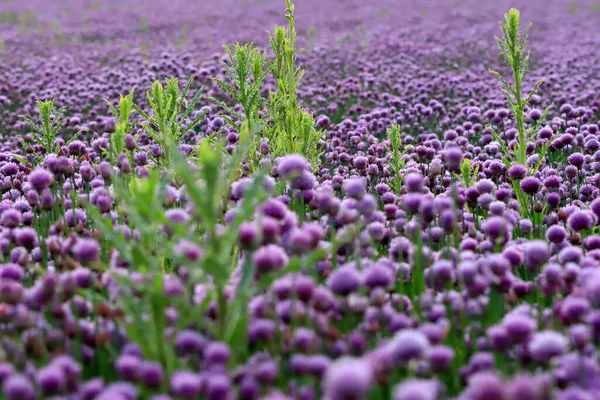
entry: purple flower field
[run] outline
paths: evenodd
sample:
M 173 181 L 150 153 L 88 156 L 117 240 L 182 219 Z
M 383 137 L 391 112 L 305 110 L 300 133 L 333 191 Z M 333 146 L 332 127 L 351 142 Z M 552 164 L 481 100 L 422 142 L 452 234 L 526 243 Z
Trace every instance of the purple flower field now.
M 380 400 L 592 400 L 600 398 L 600 8 L 597 0 L 298 0 L 295 5 L 289 0 L 0 0 L 0 400 L 139 400 Z

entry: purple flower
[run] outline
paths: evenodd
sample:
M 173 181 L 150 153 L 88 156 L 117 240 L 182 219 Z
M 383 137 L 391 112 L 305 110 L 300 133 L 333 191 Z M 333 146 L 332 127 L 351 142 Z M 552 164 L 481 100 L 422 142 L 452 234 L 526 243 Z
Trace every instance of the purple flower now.
M 528 350 L 534 360 L 540 363 L 545 364 L 549 362 L 552 358 L 566 353 L 568 349 L 569 343 L 568 339 L 560 333 L 555 331 L 544 331 L 535 333 L 528 345 Z
M 413 379 L 408 379 L 402 382 L 395 387 L 393 397 L 394 400 L 437 400 L 441 392 L 440 384 L 435 380 Z
M 54 175 L 46 169 L 41 168 L 37 168 L 37 169 L 30 173 L 28 179 L 33 188 L 39 192 L 46 188 L 49 188 L 54 182 Z
M 592 227 L 594 222 L 592 217 L 588 211 L 579 210 L 574 212 L 568 217 L 567 224 L 572 231 L 578 232 L 582 230 L 588 230 Z
M 171 376 L 170 387 L 173 394 L 183 399 L 190 400 L 196 399 L 200 395 L 202 388 L 202 380 L 198 375 L 188 371 L 177 371 Z
M 357 400 L 366 399 L 369 390 L 373 382 L 373 372 L 371 367 L 368 362 L 361 359 L 355 358 L 344 357 L 331 364 L 326 373 L 324 380 L 324 392 L 328 399 L 335 400 L 346 400 L 350 399 Z
M 73 247 L 73 253 L 77 261 L 84 265 L 99 261 L 100 255 L 100 247 L 97 241 L 92 239 L 79 239 Z
M 32 384 L 24 375 L 18 374 L 14 374 L 7 378 L 4 382 L 2 387 L 2 391 L 5 396 L 7 400 L 34 400 L 36 397 L 36 393 L 34 388 Z
M 281 158 L 277 167 L 278 174 L 284 179 L 291 179 L 301 175 L 308 167 L 308 163 L 306 159 L 300 155 L 292 154 Z
M 328 278 L 327 284 L 335 294 L 346 295 L 359 289 L 362 283 L 362 279 L 361 275 L 354 265 L 355 264 L 347 264 L 334 270 Z
M 288 264 L 289 258 L 282 247 L 274 244 L 269 244 L 261 247 L 254 253 L 252 257 L 258 273 L 260 275 L 273 271 L 281 270 Z

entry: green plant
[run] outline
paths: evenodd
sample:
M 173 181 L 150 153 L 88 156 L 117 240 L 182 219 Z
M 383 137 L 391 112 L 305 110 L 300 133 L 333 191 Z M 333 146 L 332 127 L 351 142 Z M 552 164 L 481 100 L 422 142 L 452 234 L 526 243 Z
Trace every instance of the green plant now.
M 125 96 L 120 96 L 118 111 L 106 98 L 105 101 L 108 105 L 116 120 L 116 125 L 115 132 L 110 137 L 110 155 L 113 162 L 116 162 L 118 156 L 122 153 L 125 148 L 125 136 L 129 133 L 131 124 L 130 123 L 130 117 L 133 104 L 134 88 L 132 88 L 130 92 Z
M 185 89 L 181 93 L 178 80 L 173 77 L 169 79 L 165 80 L 165 87 L 158 80 L 153 83 L 150 90 L 147 91 L 147 98 L 152 114 L 148 114 L 140 107 L 136 104 L 132 103 L 133 108 L 145 119 L 143 126 L 144 130 L 151 136 L 154 141 L 162 147 L 164 154 L 164 160 L 167 167 L 171 166 L 171 144 L 179 144 L 185 134 L 196 126 L 206 114 L 208 111 L 199 114 L 190 122 L 186 124 L 188 118 L 194 110 L 201 94 L 201 89 L 197 90 L 185 108 L 184 103 L 193 83 L 193 77 L 189 79 Z
M 513 77 L 513 84 L 509 83 L 499 72 L 493 70 L 489 71 L 500 80 L 500 89 L 506 95 L 508 103 L 514 115 L 519 138 L 518 143 L 513 150 L 507 147 L 494 129 L 490 127 L 495 138 L 499 143 L 504 155 L 503 160 L 508 167 L 513 161 L 527 167 L 527 146 L 532 140 L 537 132 L 537 123 L 526 130 L 525 125 L 525 109 L 533 96 L 545 79 L 539 80 L 527 96 L 523 97 L 522 91 L 523 81 L 527 73 L 529 62 L 529 53 L 526 49 L 528 31 L 531 26 L 531 22 L 522 33 L 520 29 L 520 12 L 512 7 L 505 16 L 505 24 L 500 23 L 503 38 L 496 37 L 502 56 L 511 69 Z M 537 170 L 548 148 L 549 142 L 541 149 L 538 163 L 533 170 Z M 541 121 L 545 120 L 547 114 L 551 106 L 550 104 L 542 114 Z
M 55 111 L 54 105 L 55 99 L 45 100 L 46 101 L 36 100 L 41 123 L 36 123 L 31 119 L 23 115 L 19 116 L 26 121 L 34 131 L 32 136 L 33 142 L 43 147 L 46 153 L 51 153 L 59 150 L 58 146 L 55 141 L 65 123 L 64 115 L 66 111 L 66 107 L 62 107 Z M 66 144 L 68 144 L 80 135 L 82 131 L 79 131 L 68 140 Z
M 477 175 L 479 171 L 479 164 L 473 170 L 471 159 L 463 158 L 460 164 L 460 175 L 454 173 L 455 178 L 461 182 L 462 186 L 466 188 L 470 187 L 476 183 L 477 179 Z
M 392 160 L 391 167 L 393 172 L 394 180 L 392 184 L 395 192 L 399 195 L 404 175 L 405 175 L 402 171 L 405 165 L 405 161 L 402 157 L 402 148 L 400 134 L 400 125 L 393 124 L 387 132 L 388 138 L 390 142 L 390 147 L 386 143 L 385 145 L 387 149 L 392 155 Z
M 224 46 L 228 56 L 228 62 L 222 62 L 228 81 L 213 78 L 223 91 L 229 94 L 237 103 L 241 104 L 244 111 L 244 116 L 241 116 L 223 102 L 213 98 L 210 99 L 225 110 L 231 116 L 224 116 L 227 122 L 239 130 L 240 126 L 235 122 L 233 118 L 247 123 L 249 129 L 256 129 L 261 123 L 259 113 L 266 103 L 265 99 L 261 95 L 261 87 L 269 71 L 266 61 L 266 54 L 256 47 L 251 44 L 240 45 L 236 43 L 232 47 Z
M 319 142 L 323 136 L 323 132 L 315 128 L 314 117 L 298 104 L 297 90 L 305 73 L 305 69 L 296 65 L 300 51 L 296 47 L 296 35 L 294 11 L 294 5 L 290 0 L 286 0 L 286 17 L 288 21 L 288 28 L 276 26 L 270 36 L 270 43 L 275 56 L 271 66 L 271 71 L 277 85 L 277 92 L 270 92 L 270 107 L 271 123 L 266 132 L 272 152 L 275 157 L 287 154 L 298 153 L 303 155 L 315 166 L 319 164 L 321 155 L 319 148 Z
M 223 102 L 213 98 L 211 100 L 216 103 L 228 113 L 227 121 L 237 129 L 239 125 L 235 123 L 234 119 L 246 121 L 250 130 L 257 131 L 256 139 L 253 148 L 247 155 L 251 168 L 256 170 L 258 161 L 256 157 L 258 146 L 263 138 L 267 139 L 273 157 L 294 153 L 302 154 L 315 166 L 319 165 L 322 152 L 319 147 L 319 143 L 323 136 L 323 132 L 315 128 L 315 121 L 313 115 L 298 104 L 297 90 L 306 71 L 297 65 L 299 51 L 296 47 L 296 36 L 294 12 L 294 5 L 290 0 L 286 0 L 286 17 L 288 21 L 288 28 L 276 26 L 270 35 L 270 44 L 275 57 L 267 63 L 266 54 L 250 44 L 242 45 L 236 44 L 232 47 L 226 47 L 229 60 L 224 65 L 228 82 L 216 80 L 220 87 L 242 106 L 245 115 L 241 116 Z M 269 102 L 261 95 L 262 85 L 265 79 L 269 74 L 275 79 L 277 91 L 269 93 Z M 267 115 L 261 119 L 259 112 L 266 108 Z

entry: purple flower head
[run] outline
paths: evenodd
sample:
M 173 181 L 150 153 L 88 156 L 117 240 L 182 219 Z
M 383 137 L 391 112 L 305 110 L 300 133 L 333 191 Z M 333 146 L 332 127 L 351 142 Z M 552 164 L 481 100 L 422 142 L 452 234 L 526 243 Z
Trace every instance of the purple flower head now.
M 93 239 L 79 239 L 73 247 L 73 253 L 77 261 L 84 265 L 99 261 L 100 255 L 100 247 L 97 241 Z
M 18 374 L 14 374 L 7 378 L 4 382 L 2 387 L 2 391 L 7 400 L 34 400 L 36 397 L 36 393 L 34 388 L 32 384 L 24 375 Z
M 526 243 L 524 247 L 524 263 L 527 268 L 532 271 L 537 270 L 545 264 L 549 257 L 549 252 L 547 243 L 543 241 L 537 240 L 535 241 L 531 241 Z
M 528 345 L 528 350 L 534 360 L 545 365 L 553 358 L 566 353 L 568 349 L 569 343 L 568 339 L 560 333 L 555 331 L 544 331 L 535 333 Z
M 41 168 L 37 168 L 37 169 L 30 173 L 28 179 L 32 187 L 39 192 L 46 188 L 50 187 L 54 182 L 54 175 L 46 169 Z
M 186 400 L 196 399 L 200 394 L 202 390 L 202 380 L 200 376 L 188 371 L 177 371 L 171 376 L 170 386 L 172 394 Z
M 481 372 L 474 375 L 470 378 L 467 387 L 463 393 L 464 399 L 473 400 L 504 400 L 504 384 L 498 376 L 492 372 L 486 372 Z
M 352 178 L 345 181 L 343 186 L 344 192 L 347 196 L 360 200 L 364 196 L 366 192 L 366 181 L 362 178 Z
M 362 278 L 360 273 L 356 268 L 354 264 L 346 264 L 334 270 L 328 278 L 327 284 L 335 294 L 347 295 L 359 289 L 362 283 Z
M 308 169 L 308 163 L 306 159 L 300 155 L 292 154 L 293 155 L 288 155 L 281 158 L 277 167 L 277 172 L 282 178 L 287 180 L 292 179 L 301 175 L 304 171 Z
M 541 182 L 537 178 L 533 177 L 527 177 L 521 181 L 520 188 L 526 193 L 530 195 L 537 193 L 541 186 Z
M 569 228 L 576 232 L 583 230 L 589 230 L 593 225 L 594 221 L 592 217 L 588 211 L 579 210 L 574 212 L 568 217 L 567 224 Z
M 402 382 L 395 387 L 393 397 L 394 400 L 437 400 L 441 392 L 441 387 L 438 381 L 433 379 L 429 380 L 419 379 L 408 379 Z
M 52 365 L 48 365 L 48 366 L 41 368 L 37 373 L 36 379 L 37 383 L 44 395 L 49 396 L 60 393 L 63 389 L 66 383 L 64 374 L 62 370 L 56 366 Z
M 406 329 L 398 332 L 388 344 L 393 360 L 400 364 L 405 364 L 411 360 L 419 359 L 427 355 L 430 349 L 430 343 L 426 336 L 421 332 L 417 330 Z
M 508 173 L 509 177 L 512 179 L 518 180 L 522 180 L 527 174 L 527 168 L 524 166 L 520 164 L 514 164 L 509 168 Z
M 343 357 L 334 362 L 328 369 L 324 379 L 324 392 L 327 397 L 332 400 L 343 400 L 352 399 L 359 400 L 366 399 L 369 390 L 373 382 L 373 372 L 371 367 L 367 361 L 355 358 Z
M 253 261 L 259 275 L 273 271 L 280 270 L 284 268 L 288 264 L 289 258 L 282 247 L 272 244 L 260 247 L 253 255 Z

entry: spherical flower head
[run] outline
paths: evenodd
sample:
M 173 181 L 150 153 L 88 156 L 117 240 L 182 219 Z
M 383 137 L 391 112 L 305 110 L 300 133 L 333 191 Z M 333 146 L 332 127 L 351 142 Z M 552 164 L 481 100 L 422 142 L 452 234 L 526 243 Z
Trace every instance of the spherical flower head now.
M 21 212 L 13 208 L 8 208 L 2 212 L 0 219 L 0 224 L 7 228 L 11 229 L 15 228 L 19 226 L 22 220 L 22 216 Z
M 366 181 L 362 178 L 352 178 L 345 181 L 343 186 L 344 192 L 347 196 L 355 199 L 359 200 L 365 195 L 366 191 Z
M 354 167 L 360 170 L 361 170 L 366 168 L 368 164 L 368 158 L 363 156 L 356 156 L 353 161 Z
M 100 257 L 100 247 L 97 241 L 93 239 L 78 239 L 76 243 L 73 247 L 73 253 L 77 261 L 84 265 L 88 265 L 95 262 L 99 261 Z
M 542 184 L 541 184 L 540 180 L 535 177 L 527 177 L 522 180 L 520 186 L 523 191 L 527 194 L 531 195 L 536 194 L 539 190 Z
M 369 390 L 373 382 L 373 373 L 372 368 L 368 362 L 359 358 L 342 357 L 329 366 L 324 379 L 324 392 L 328 399 L 335 400 L 345 400 L 352 399 L 359 400 L 366 399 Z
M 398 331 L 388 344 L 392 359 L 399 364 L 405 364 L 412 360 L 419 359 L 427 355 L 430 349 L 430 343 L 427 337 L 421 331 L 410 329 L 406 329 Z
M 281 158 L 277 167 L 277 171 L 280 177 L 286 180 L 295 178 L 301 175 L 304 171 L 308 169 L 308 161 L 302 156 L 295 154 L 291 154 Z
M 537 325 L 535 320 L 528 316 L 520 313 L 513 312 L 513 313 L 506 315 L 503 320 L 501 326 L 505 329 L 508 336 L 512 343 L 520 343 L 527 340 L 536 328 Z
M 493 216 L 485 220 L 481 225 L 481 229 L 490 239 L 495 240 L 500 237 L 504 235 L 508 229 L 508 225 L 506 219 L 502 217 L 497 216 Z
M 581 168 L 585 162 L 585 158 L 583 154 L 579 153 L 572 153 L 567 159 L 568 163 L 578 168 Z
M 311 190 L 315 187 L 316 183 L 316 177 L 311 172 L 305 171 L 299 176 L 291 179 L 290 188 L 304 191 Z
M 30 249 L 36 246 L 38 242 L 37 238 L 37 234 L 34 228 L 27 227 L 17 228 L 14 233 L 16 243 L 20 246 Z
M 423 176 L 419 173 L 412 173 L 407 175 L 404 179 L 404 184 L 405 186 L 409 192 L 421 192 L 423 189 L 423 183 L 424 185 Z
M 428 360 L 432 371 L 437 372 L 444 372 L 448 370 L 453 359 L 454 359 L 455 353 L 453 349 L 447 346 L 442 345 L 438 345 L 431 348 L 429 354 Z
M 65 377 L 63 371 L 59 368 L 53 365 L 49 365 L 42 368 L 38 371 L 36 375 L 36 379 L 37 383 L 44 395 L 49 396 L 60 393 L 64 389 L 65 383 Z
M 450 171 L 455 172 L 460 172 L 460 165 L 463 158 L 463 154 L 460 148 L 456 147 L 452 147 L 444 151 L 443 155 L 446 166 Z
M 36 397 L 36 393 L 34 388 L 32 384 L 24 375 L 18 374 L 13 374 L 5 380 L 2 387 L 2 391 L 7 400 L 34 400 Z
M 569 345 L 569 340 L 559 332 L 547 330 L 549 331 L 536 332 L 528 345 L 528 350 L 533 359 L 538 362 L 544 364 L 548 363 L 553 358 L 566 353 Z
M 177 371 L 171 376 L 170 386 L 172 394 L 186 400 L 196 399 L 200 394 L 202 390 L 202 380 L 200 376 L 188 371 Z
M 347 295 L 359 289 L 362 283 L 362 277 L 360 273 L 353 264 L 346 264 L 332 271 L 327 280 L 328 287 L 335 293 L 341 295 Z
M 567 235 L 567 234 L 565 230 L 562 226 L 558 225 L 551 225 L 546 232 L 546 239 L 550 242 L 557 244 L 562 242 L 566 239 Z
M 178 354 L 182 356 L 189 354 L 201 354 L 207 344 L 207 339 L 199 333 L 195 331 L 191 330 L 183 330 L 178 332 L 175 341 L 175 346 Z
M 206 346 L 203 354 L 205 363 L 210 366 L 218 364 L 226 364 L 229 360 L 230 356 L 230 352 L 229 348 L 225 343 L 219 342 L 212 342 Z
M 258 244 L 258 240 L 260 236 L 260 233 L 257 224 L 254 222 L 245 222 L 240 225 L 239 232 L 239 240 L 242 247 L 246 249 L 250 249 L 254 248 Z
M 600 198 L 598 198 L 593 201 L 590 206 L 591 211 L 596 215 L 596 217 L 600 218 Z
M 441 387 L 438 381 L 433 379 L 429 380 L 419 379 L 408 379 L 397 385 L 394 390 L 393 397 L 394 400 L 436 400 L 439 398 L 441 391 Z
M 572 263 L 579 264 L 583 255 L 583 251 L 580 247 L 572 246 L 566 246 L 559 252 L 558 259 L 560 264 L 565 265 L 568 263 Z
M 128 355 L 122 355 L 115 361 L 115 369 L 121 379 L 131 381 L 136 381 L 138 372 L 141 363 L 140 359 L 134 356 Z
M 510 167 L 508 171 L 508 175 L 511 179 L 518 180 L 522 180 L 526 176 L 528 171 L 526 167 L 520 164 L 515 164 Z
M 81 385 L 79 390 L 79 394 L 82 400 L 93 400 L 97 398 L 97 397 L 102 391 L 104 387 L 104 382 L 102 378 L 95 378 L 85 382 Z
M 189 222 L 191 218 L 188 212 L 182 209 L 176 208 L 174 209 L 170 209 L 165 212 L 165 216 L 171 225 L 184 225 Z
M 258 273 L 260 275 L 273 271 L 281 270 L 288 264 L 289 258 L 284 249 L 276 244 L 270 244 L 269 245 L 263 246 L 256 250 L 252 257 Z
M 376 264 L 369 268 L 364 271 L 364 281 L 365 285 L 369 288 L 373 288 L 378 287 L 387 288 L 393 280 L 393 274 L 392 270 L 388 267 L 381 264 Z
M 577 210 L 570 215 L 567 220 L 567 224 L 570 229 L 577 232 L 584 230 L 588 230 L 592 228 L 594 222 L 592 217 L 588 211 L 584 210 Z
M 527 268 L 531 271 L 537 270 L 543 266 L 550 256 L 548 247 L 547 242 L 538 240 L 527 242 L 524 246 L 524 263 Z
M 484 372 L 480 372 L 472 376 L 469 380 L 468 385 L 464 393 L 464 398 L 470 400 L 504 400 L 504 385 L 502 381 L 495 373 L 486 371 Z
M 54 175 L 49 171 L 45 169 L 41 168 L 37 168 L 29 174 L 28 180 L 32 187 L 39 192 L 46 188 L 49 188 L 54 182 Z
M 142 383 L 147 387 L 152 388 L 159 388 L 163 381 L 164 377 L 164 373 L 161 365 L 159 362 L 151 361 L 147 361 L 142 363 L 139 372 L 139 378 Z

